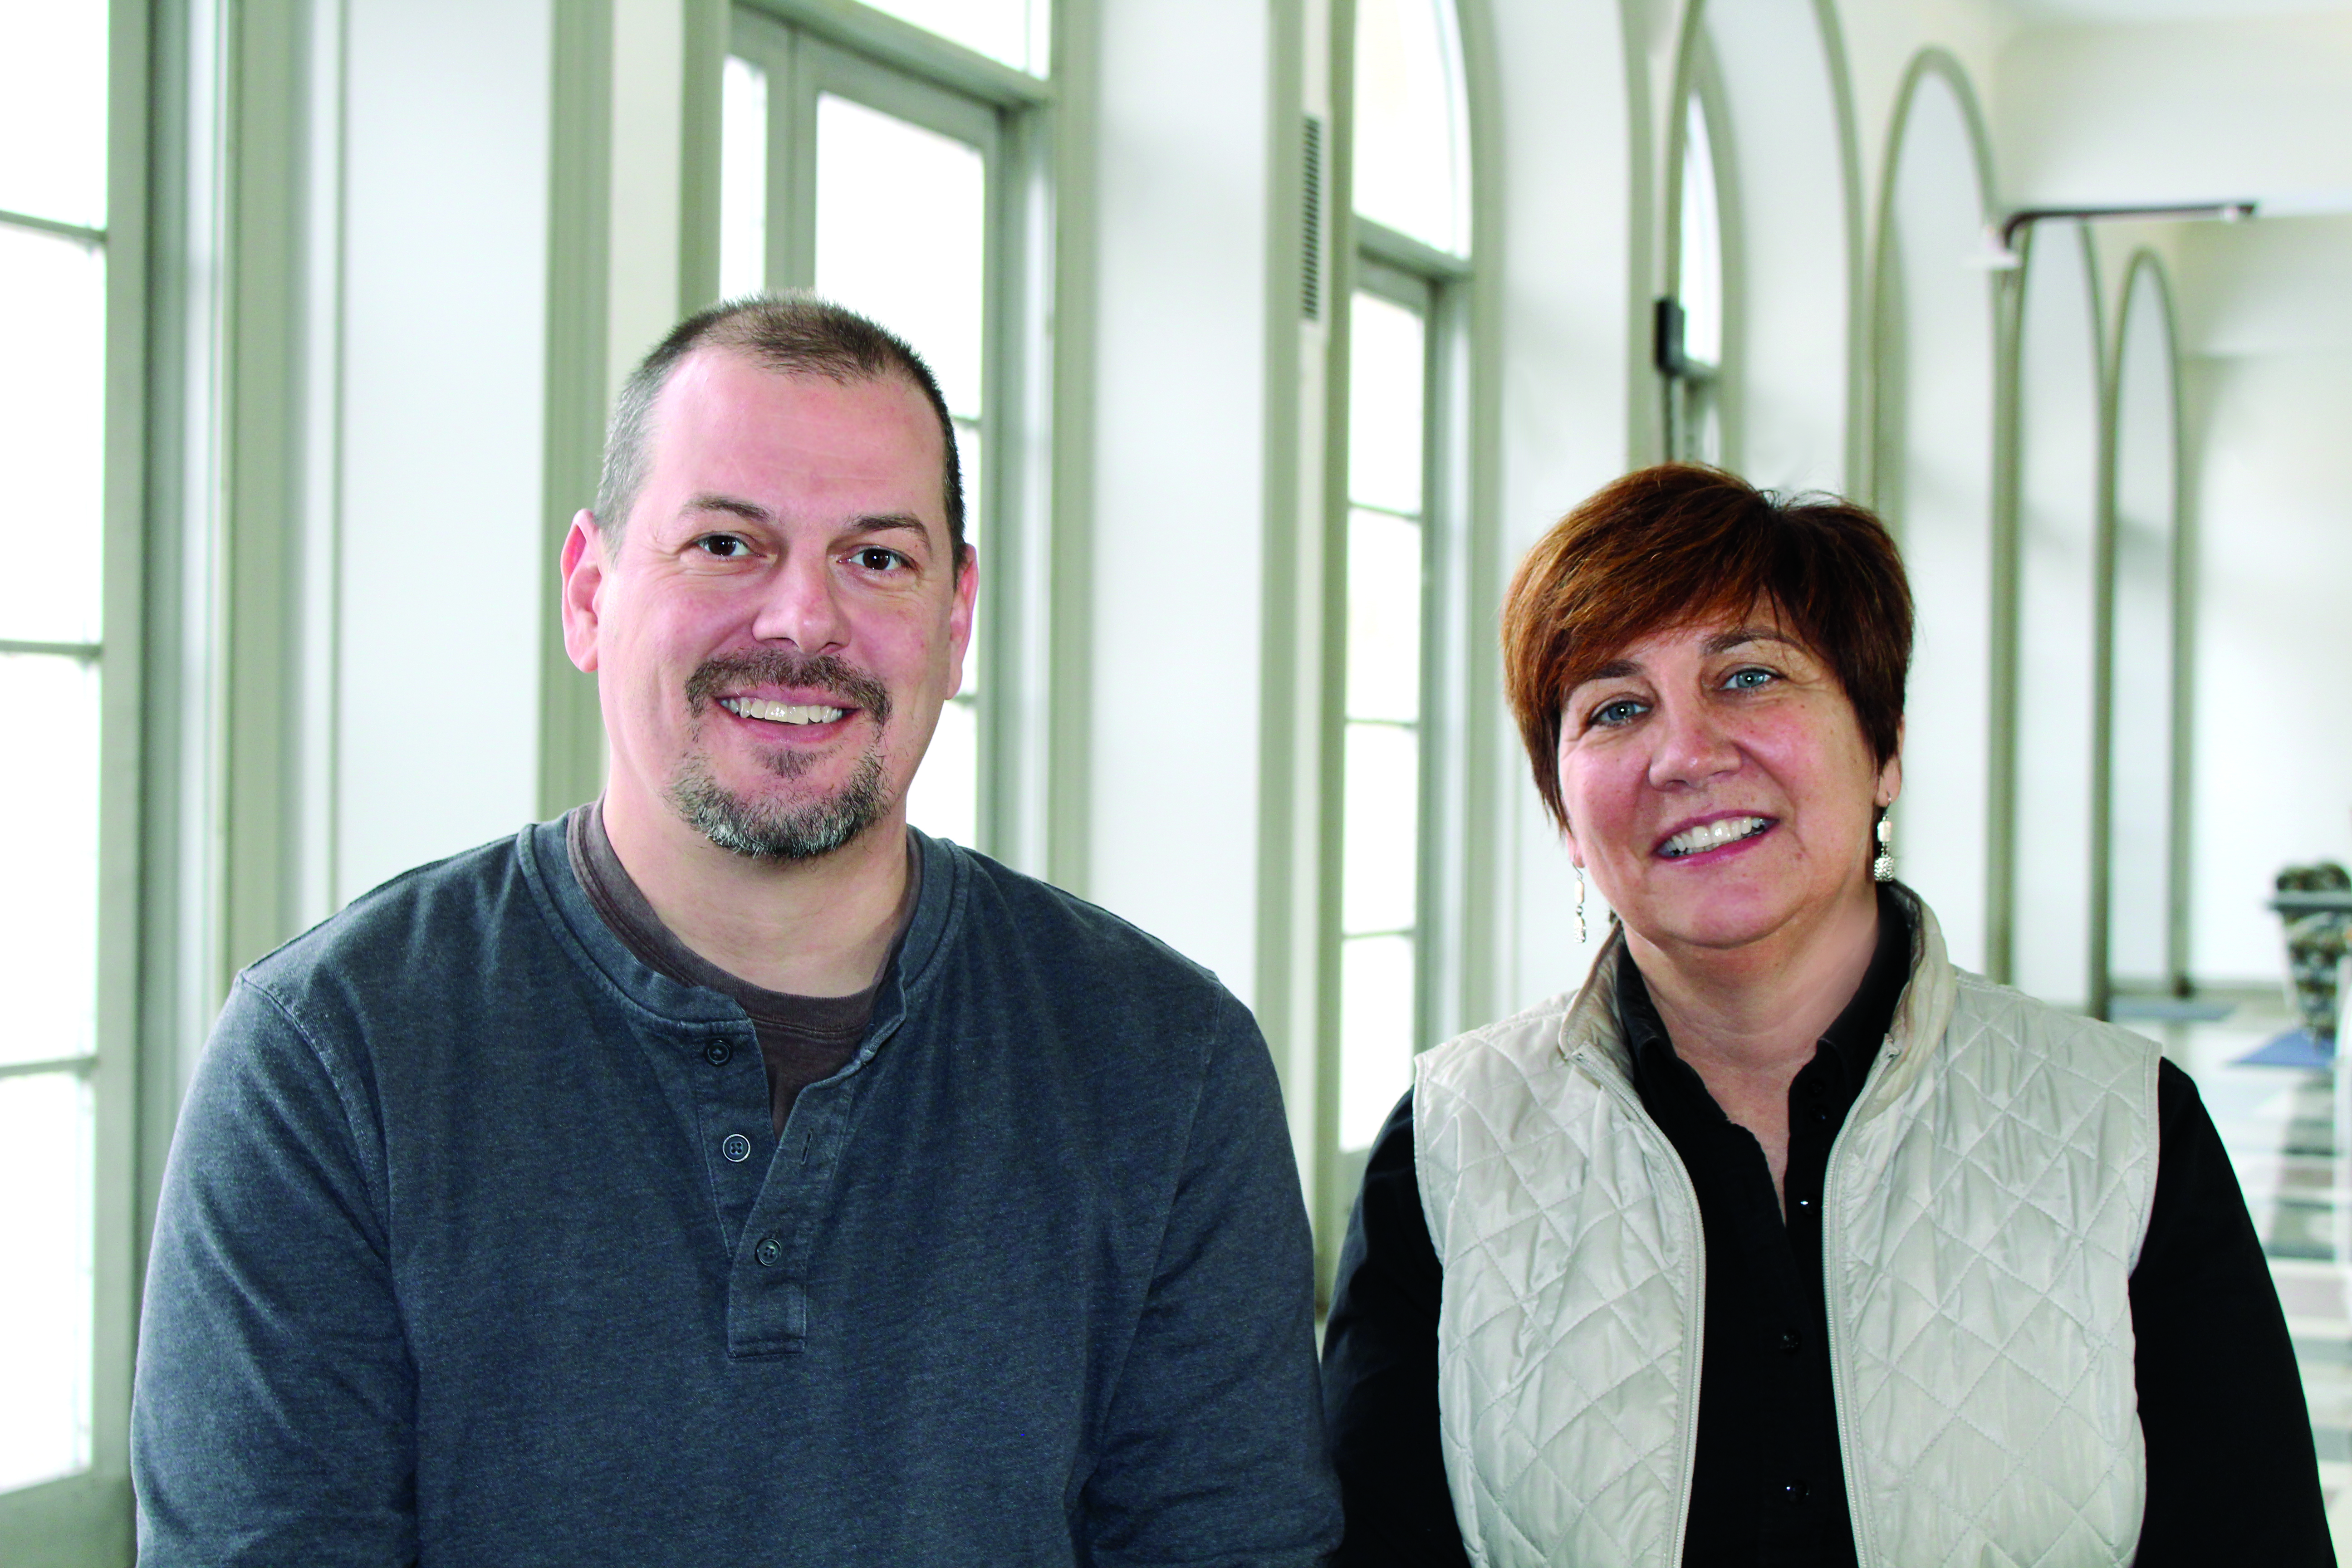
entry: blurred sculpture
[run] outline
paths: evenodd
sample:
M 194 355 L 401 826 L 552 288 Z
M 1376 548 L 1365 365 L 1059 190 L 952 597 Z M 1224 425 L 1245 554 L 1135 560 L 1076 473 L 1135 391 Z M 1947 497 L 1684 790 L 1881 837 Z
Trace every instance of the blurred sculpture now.
M 2299 910 L 2281 910 L 2285 927 L 2291 991 L 2298 1019 L 2314 1042 L 2326 1050 L 2332 1049 L 2337 1034 L 2339 968 L 2347 950 L 2347 933 L 2352 933 L 2352 909 Z M 2325 861 L 2305 867 L 2287 867 L 2279 873 L 2274 883 L 2279 893 L 2326 892 L 2352 895 L 2352 875 L 2336 862 Z

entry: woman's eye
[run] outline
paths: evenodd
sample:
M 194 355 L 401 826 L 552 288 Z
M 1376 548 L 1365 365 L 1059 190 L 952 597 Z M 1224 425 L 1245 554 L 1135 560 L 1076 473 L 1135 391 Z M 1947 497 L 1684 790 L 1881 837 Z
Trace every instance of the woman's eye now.
M 1736 670 L 1727 678 L 1726 685 L 1732 689 L 1750 690 L 1759 689 L 1770 683 L 1777 678 L 1771 670 L 1751 667 Z
M 1643 711 L 1643 704 L 1631 699 L 1620 699 L 1605 703 L 1593 712 L 1591 722 L 1597 727 L 1616 727 L 1631 721 Z

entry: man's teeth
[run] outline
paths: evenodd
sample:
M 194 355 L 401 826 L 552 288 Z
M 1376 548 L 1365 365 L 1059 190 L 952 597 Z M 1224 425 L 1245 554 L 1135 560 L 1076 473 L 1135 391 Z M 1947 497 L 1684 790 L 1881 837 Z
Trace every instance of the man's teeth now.
M 1662 847 L 1660 853 L 1666 858 L 1683 858 L 1759 834 L 1769 826 L 1769 819 L 1761 816 L 1739 816 L 1721 819 L 1688 829 L 1670 838 Z
M 790 724 L 808 724 L 830 722 L 843 717 L 846 710 L 834 707 L 789 704 L 746 698 L 721 699 L 720 705 L 728 710 L 743 717 Z

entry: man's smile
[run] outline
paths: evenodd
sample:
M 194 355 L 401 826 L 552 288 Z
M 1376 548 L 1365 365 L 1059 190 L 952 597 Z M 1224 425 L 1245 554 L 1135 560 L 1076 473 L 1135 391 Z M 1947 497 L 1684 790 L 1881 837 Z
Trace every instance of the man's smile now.
M 824 724 L 842 719 L 850 710 L 838 707 L 787 703 L 748 697 L 730 697 L 719 700 L 721 707 L 740 717 L 776 723 L 793 725 Z

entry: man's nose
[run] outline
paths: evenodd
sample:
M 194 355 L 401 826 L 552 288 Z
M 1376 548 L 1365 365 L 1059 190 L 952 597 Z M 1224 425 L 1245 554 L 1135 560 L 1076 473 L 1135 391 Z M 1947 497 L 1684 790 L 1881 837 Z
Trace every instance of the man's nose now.
M 796 552 L 779 564 L 762 585 L 761 596 L 751 629 L 754 637 L 764 642 L 789 642 L 808 657 L 838 650 L 848 641 L 848 623 L 830 559 L 821 552 Z
M 1721 717 L 1703 700 L 1689 698 L 1660 703 L 1652 730 L 1656 743 L 1650 767 L 1650 782 L 1656 787 L 1699 784 L 1739 767 L 1739 752 Z

